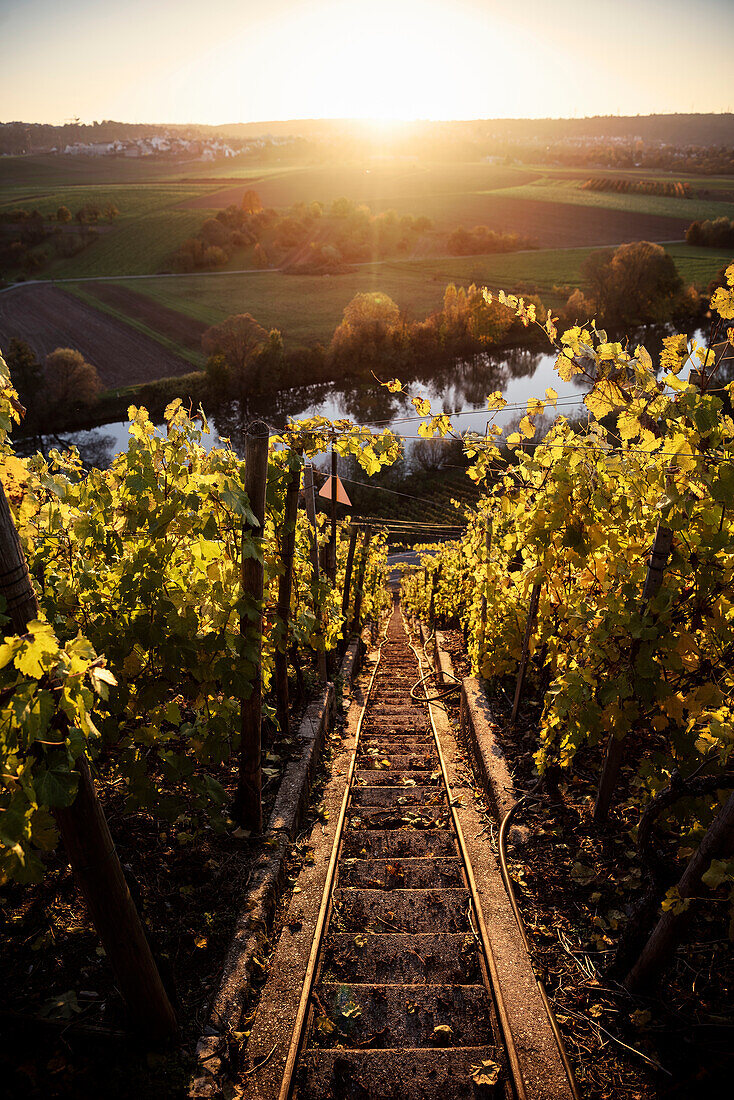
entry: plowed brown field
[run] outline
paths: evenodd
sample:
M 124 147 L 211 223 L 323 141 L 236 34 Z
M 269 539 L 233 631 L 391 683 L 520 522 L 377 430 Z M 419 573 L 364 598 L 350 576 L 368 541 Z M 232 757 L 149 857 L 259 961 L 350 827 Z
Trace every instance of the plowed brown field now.
M 201 336 L 208 326 L 202 322 L 160 304 L 126 287 L 111 283 L 88 283 L 85 288 L 87 293 L 92 295 L 101 302 L 119 310 L 126 315 L 140 322 L 183 347 L 197 352 L 201 352 Z
M 21 286 L 0 296 L 0 349 L 6 349 L 11 338 L 17 337 L 27 342 L 39 358 L 59 347 L 75 347 L 96 367 L 103 385 L 110 389 L 191 372 L 191 365 L 154 341 L 107 314 L 101 313 L 59 288 L 46 286 Z

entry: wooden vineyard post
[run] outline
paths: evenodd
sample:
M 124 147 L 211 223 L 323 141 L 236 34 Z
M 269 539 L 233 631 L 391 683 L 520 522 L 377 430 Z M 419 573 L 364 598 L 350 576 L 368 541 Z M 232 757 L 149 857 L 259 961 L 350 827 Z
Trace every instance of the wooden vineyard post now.
M 703 875 L 713 859 L 728 860 L 734 853 L 734 793 L 732 793 L 712 823 L 697 850 L 691 858 L 678 884 L 678 894 L 682 901 L 689 900 L 699 894 Z M 650 984 L 665 964 L 681 937 L 688 915 L 685 909 L 676 910 L 675 906 L 662 914 L 637 960 L 624 982 L 625 987 L 632 992 L 643 989 Z
M 304 490 L 306 510 L 312 532 L 311 545 L 311 552 L 313 575 L 313 588 L 314 612 L 319 623 L 321 619 L 321 612 L 319 599 L 320 566 L 316 522 L 313 468 L 312 464 L 306 464 L 304 471 Z M 328 677 L 325 649 L 318 649 L 318 660 L 319 678 L 325 683 Z
M 370 543 L 372 536 L 372 526 L 367 526 L 364 531 L 361 553 L 356 582 L 352 629 L 358 631 L 360 619 L 364 583 Z
M 538 581 L 532 587 L 529 607 L 522 647 L 521 658 L 517 676 L 516 687 L 511 716 L 511 727 L 515 725 L 517 719 L 527 667 L 529 653 L 530 639 L 535 625 L 538 609 L 541 586 Z
M 486 636 L 487 614 L 487 591 L 489 580 L 490 556 L 491 549 L 492 527 L 491 515 L 488 512 L 485 517 L 485 579 L 481 598 L 480 609 L 479 640 L 477 660 L 479 661 L 483 649 Z
M 284 507 L 282 539 L 282 556 L 283 572 L 279 579 L 277 606 L 277 613 L 281 628 L 282 635 L 275 651 L 274 662 L 277 720 L 281 736 L 287 736 L 289 720 L 288 660 L 290 612 L 298 504 L 300 489 L 301 457 L 295 452 L 291 452 L 288 465 L 289 479 L 286 491 Z
M 261 665 L 264 579 L 262 553 L 259 559 L 245 554 L 247 541 L 254 540 L 262 551 L 265 520 L 265 503 L 268 461 L 269 427 L 262 421 L 253 421 L 248 428 L 245 449 L 245 487 L 256 524 L 243 521 L 241 567 L 241 597 L 252 609 L 249 614 L 242 611 L 240 615 L 240 632 L 246 647 L 246 660 L 254 666 L 250 696 L 241 700 L 241 732 L 238 785 L 234 806 L 234 816 L 242 828 L 258 834 L 262 829 L 261 722 L 262 718 L 262 669 Z
M 612 799 L 617 784 L 625 750 L 625 739 L 610 735 L 608 740 L 596 798 L 594 819 L 597 824 L 606 823 Z M 659 522 L 657 529 L 649 561 L 643 593 L 643 614 L 649 601 L 653 599 L 661 587 L 665 567 L 671 550 L 673 531 L 668 527 Z
M 431 572 L 431 583 L 428 616 L 428 627 L 433 630 L 435 623 L 435 603 L 438 584 L 441 576 L 441 566 L 440 563 L 435 566 Z
M 337 566 L 337 484 L 338 467 L 337 454 L 332 444 L 331 455 L 331 499 L 330 503 L 331 523 L 329 550 L 329 574 L 333 586 L 336 582 Z
M 71 806 L 54 810 L 55 819 L 76 880 L 114 972 L 116 981 L 135 1027 L 156 1042 L 173 1038 L 178 1030 L 175 1013 L 163 984 L 123 872 L 85 757 L 81 755 L 74 763 L 79 775 L 77 794 Z M 39 609 L 29 575 L 26 561 L 3 488 L 0 483 L 0 592 L 7 599 L 8 614 L 17 633 L 24 634 L 30 621 L 38 617 Z M 60 723 L 66 727 L 66 717 L 59 712 Z
M 353 525 L 350 531 L 348 550 L 345 570 L 344 585 L 342 597 L 342 615 L 344 623 L 344 629 L 347 630 L 350 600 L 350 592 L 358 527 Z

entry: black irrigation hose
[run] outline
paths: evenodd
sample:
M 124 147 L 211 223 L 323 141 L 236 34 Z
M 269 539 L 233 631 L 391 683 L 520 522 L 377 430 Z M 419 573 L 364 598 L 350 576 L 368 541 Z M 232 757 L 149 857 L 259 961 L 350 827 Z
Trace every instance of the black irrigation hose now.
M 435 675 L 434 670 L 432 670 L 422 677 L 411 687 L 410 692 L 411 699 L 416 702 L 423 703 L 440 700 L 446 696 L 460 690 L 461 686 L 459 682 L 450 685 L 440 692 L 433 695 L 429 695 L 425 694 L 419 697 L 414 694 L 426 681 Z
M 435 669 L 431 668 L 431 663 L 426 652 L 426 648 L 429 642 L 434 635 L 435 631 L 431 631 L 423 645 L 423 654 L 430 671 L 416 682 L 410 689 L 410 695 L 412 700 L 418 703 L 428 703 L 440 700 L 448 695 L 461 690 L 461 681 L 454 675 L 450 674 L 455 682 L 436 694 L 429 696 L 424 688 L 424 695 L 419 697 L 414 694 L 426 681 L 435 675 Z
M 506 847 L 507 830 L 513 816 L 526 801 L 540 801 L 539 797 L 531 793 L 522 797 L 510 809 L 501 821 L 498 840 L 498 850 L 501 874 L 513 911 L 518 928 L 532 965 L 529 942 L 523 919 L 516 901 L 514 888 L 507 864 Z M 557 1021 L 542 981 L 536 974 L 536 980 L 538 987 L 567 1077 L 575 1100 L 581 1100 L 573 1071 Z

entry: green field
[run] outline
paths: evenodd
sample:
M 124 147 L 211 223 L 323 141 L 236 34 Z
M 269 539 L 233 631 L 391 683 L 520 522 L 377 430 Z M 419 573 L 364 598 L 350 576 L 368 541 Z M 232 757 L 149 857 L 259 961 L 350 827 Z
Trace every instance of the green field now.
M 581 180 L 545 176 L 530 183 L 509 187 L 493 193 L 501 197 L 553 203 L 559 203 L 613 210 L 620 210 L 642 214 L 665 216 L 692 221 L 698 219 L 713 219 L 721 216 L 734 217 L 734 203 L 693 198 L 687 199 L 631 193 L 622 193 L 581 190 Z
M 575 286 L 581 282 L 580 266 L 591 249 L 570 249 L 433 260 L 393 262 L 366 265 L 349 274 L 317 277 L 283 275 L 274 271 L 252 274 L 191 275 L 178 278 L 143 279 L 124 284 L 147 297 L 207 324 L 215 324 L 231 314 L 249 312 L 264 326 L 280 328 L 288 346 L 329 341 L 347 303 L 356 293 L 379 290 L 390 295 L 411 319 L 421 319 L 440 306 L 447 283 L 467 284 L 473 281 L 495 288 L 512 288 L 519 282 L 537 285 L 540 295 L 549 305 L 560 306 L 566 296 L 553 291 L 554 286 Z M 733 260 L 728 254 L 673 244 L 666 249 L 673 255 L 685 281 L 705 286 L 721 267 Z
M 45 158 L 0 158 L 0 210 L 21 207 L 51 216 L 63 204 L 73 212 L 84 204 L 115 205 L 121 214 L 112 225 L 100 224 L 98 239 L 74 257 L 50 259 L 37 278 L 109 277 L 155 273 L 167 269 L 173 252 L 216 210 L 240 199 L 244 185 L 257 189 L 264 203 L 283 210 L 299 200 L 330 202 L 343 195 L 368 204 L 375 211 L 393 208 L 400 213 L 432 217 L 437 231 L 425 239 L 424 256 L 439 256 L 446 251 L 446 234 L 461 225 L 487 224 L 495 228 L 526 233 L 554 256 L 561 244 L 582 246 L 655 234 L 671 239 L 684 230 L 643 223 L 646 215 L 667 215 L 688 220 L 734 213 L 734 204 L 694 199 L 690 200 L 578 190 L 581 180 L 567 171 L 492 164 L 366 159 L 340 165 L 256 164 L 246 158 L 215 164 L 170 164 L 100 158 Z M 576 277 L 571 256 L 550 275 L 541 275 L 547 284 L 572 282 Z M 469 278 L 475 272 L 488 279 L 480 258 L 468 258 L 456 277 Z M 510 257 L 497 257 L 513 279 L 542 280 L 536 274 L 519 272 Z M 610 222 L 608 238 L 603 211 L 623 211 L 643 222 Z M 244 249 L 230 260 L 229 270 L 252 266 L 251 254 Z M 582 220 L 574 216 L 573 206 L 591 207 Z M 705 179 L 708 188 L 725 181 Z M 555 266 L 554 258 L 538 263 Z
M 288 346 L 329 341 L 347 303 L 360 291 L 380 290 L 390 295 L 410 319 L 421 319 L 440 306 L 447 283 L 481 283 L 493 287 L 535 289 L 550 307 L 564 304 L 568 287 L 581 285 L 581 263 L 592 249 L 588 245 L 618 231 L 615 240 L 636 239 L 667 230 L 649 216 L 664 215 L 688 220 L 734 213 L 733 203 L 579 190 L 580 182 L 593 172 L 492 164 L 367 158 L 342 164 L 255 163 L 247 158 L 213 164 L 171 164 L 142 161 L 47 157 L 43 158 L 0 158 L 0 210 L 20 206 L 50 215 L 62 204 L 74 212 L 84 204 L 115 205 L 120 213 L 115 223 L 98 225 L 98 238 L 73 258 L 53 258 L 37 276 L 38 280 L 153 276 L 169 267 L 172 254 L 216 210 L 237 199 L 245 184 L 258 190 L 264 203 L 283 209 L 300 200 L 329 202 L 342 195 L 367 203 L 375 211 L 387 209 L 433 217 L 437 231 L 420 242 L 419 258 L 363 265 L 346 274 L 326 276 L 285 275 L 272 271 L 236 275 L 236 269 L 252 267 L 252 250 L 237 249 L 225 271 L 174 278 L 142 278 L 124 285 L 160 303 L 209 325 L 235 313 L 249 312 L 266 326 L 281 329 Z M 447 250 L 447 229 L 496 222 L 513 217 L 532 238 L 551 223 L 555 233 L 541 250 L 453 258 L 441 255 Z M 677 244 L 668 246 L 685 281 L 703 287 L 732 258 L 726 253 Z M 732 189 L 733 180 L 703 178 L 691 181 L 694 187 Z M 655 178 L 654 173 L 606 172 L 597 174 Z M 604 210 L 625 212 L 637 220 L 623 219 Z M 138 321 L 132 326 L 156 336 Z M 577 206 L 591 207 L 582 215 L 573 210 Z M 585 221 L 588 229 L 578 232 L 578 224 Z M 558 244 L 587 245 L 562 248 Z M 592 231 L 600 225 L 604 235 Z
M 156 273 L 166 266 L 171 255 L 184 239 L 197 231 L 205 216 L 199 211 L 181 208 L 181 204 L 206 192 L 213 185 L 169 184 L 137 184 L 126 186 L 75 186 L 35 192 L 25 189 L 25 196 L 8 197 L 4 191 L 0 209 L 36 209 L 45 216 L 54 215 L 59 206 L 64 205 L 74 214 L 82 205 L 93 204 L 103 208 L 112 203 L 119 211 L 119 216 L 111 225 L 103 221 L 93 227 L 99 234 L 98 238 L 77 255 L 67 258 L 52 258 L 43 269 L 40 278 L 89 277 Z

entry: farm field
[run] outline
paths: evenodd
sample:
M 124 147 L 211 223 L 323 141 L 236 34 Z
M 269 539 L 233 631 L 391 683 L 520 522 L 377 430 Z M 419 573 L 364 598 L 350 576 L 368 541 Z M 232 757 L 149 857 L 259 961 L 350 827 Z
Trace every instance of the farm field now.
M 380 290 L 392 297 L 411 319 L 420 319 L 441 305 L 446 285 L 482 282 L 494 288 L 510 288 L 520 281 L 535 284 L 549 305 L 559 306 L 566 299 L 553 292 L 554 285 L 579 285 L 581 264 L 591 249 L 570 249 L 384 263 L 364 266 L 349 274 L 322 277 L 282 275 L 276 272 L 218 276 L 194 275 L 171 279 L 145 279 L 135 283 L 135 292 L 181 314 L 185 314 L 209 326 L 236 312 L 250 312 L 263 326 L 280 328 L 287 346 L 329 340 L 347 304 L 356 293 Z M 683 244 L 668 246 L 684 279 L 705 286 L 731 257 L 712 250 L 689 248 Z
M 95 227 L 100 236 L 81 252 L 68 258 L 54 258 L 44 267 L 40 277 L 45 278 L 112 276 L 119 274 L 155 273 L 164 267 L 175 248 L 201 225 L 201 217 L 193 212 L 179 209 L 180 203 L 199 191 L 190 185 L 136 185 L 126 186 L 90 186 L 58 187 L 54 190 L 33 192 L 26 190 L 24 194 L 11 197 L 4 191 L 0 191 L 0 210 L 17 208 L 36 209 L 45 216 L 54 214 L 62 204 L 74 214 L 82 206 L 90 204 L 103 208 L 110 204 L 117 207 L 119 215 L 111 225 L 103 222 Z
M 172 255 L 185 239 L 195 234 L 208 215 L 242 199 L 245 190 L 256 189 L 265 205 L 286 208 L 298 201 L 332 201 L 342 195 L 367 204 L 376 212 L 394 208 L 399 214 L 426 215 L 434 221 L 435 233 L 426 237 L 422 247 L 430 254 L 440 255 L 447 250 L 444 235 L 461 226 L 487 225 L 493 229 L 532 238 L 541 248 L 588 247 L 616 244 L 635 239 L 682 240 L 687 226 L 700 208 L 692 201 L 576 191 L 577 181 L 568 178 L 554 183 L 536 170 L 494 164 L 432 164 L 410 160 L 387 163 L 368 161 L 340 166 L 255 166 L 250 162 L 243 177 L 193 177 L 181 182 L 124 180 L 113 183 L 92 174 L 92 183 L 71 185 L 63 162 L 55 181 L 46 162 L 47 181 L 10 182 L 6 164 L 0 158 L 0 210 L 21 207 L 51 214 L 62 204 L 74 212 L 83 204 L 115 205 L 121 213 L 113 224 L 99 226 L 99 238 L 74 257 L 52 259 L 39 274 L 38 278 L 110 277 L 166 271 Z M 250 267 L 251 257 L 243 251 L 230 266 Z M 121 160 L 121 172 L 133 172 Z
M 532 182 L 509 187 L 501 192 L 503 197 L 527 201 L 541 201 L 551 204 L 567 204 L 587 208 L 632 212 L 642 215 L 681 219 L 689 223 L 696 219 L 713 219 L 721 216 L 734 217 L 734 202 L 694 198 L 687 199 L 634 193 L 619 193 L 608 191 L 586 191 L 581 189 L 582 179 L 542 177 Z M 587 172 L 582 177 L 605 176 L 604 172 Z
M 18 337 L 27 342 L 39 358 L 60 347 L 72 347 L 80 351 L 97 369 L 104 387 L 111 388 L 151 381 L 164 377 L 185 374 L 191 370 L 191 364 L 153 339 L 113 316 L 101 312 L 60 288 L 43 286 L 39 287 L 23 287 L 0 296 L 0 347 L 5 348 L 12 337 Z
M 98 368 L 107 387 L 115 387 L 182 373 L 203 364 L 200 341 L 203 330 L 234 313 L 249 312 L 263 325 L 280 329 L 287 347 L 318 342 L 328 343 L 348 301 L 357 293 L 380 290 L 390 295 L 410 319 L 420 319 L 440 306 L 446 285 L 476 282 L 508 290 L 523 282 L 535 288 L 546 303 L 556 308 L 565 302 L 565 294 L 554 288 L 582 284 L 581 265 L 591 250 L 582 248 L 380 263 L 362 266 L 347 274 L 324 277 L 286 275 L 276 272 L 205 274 L 120 281 L 69 282 L 65 288 L 27 285 L 0 295 L 0 348 L 14 335 L 27 340 L 39 355 L 68 344 L 80 348 Z M 732 257 L 729 253 L 675 244 L 667 246 L 685 280 L 703 288 Z
M 131 319 L 153 330 L 182 348 L 195 353 L 198 358 L 201 354 L 201 337 L 207 326 L 203 323 L 178 311 L 170 310 L 146 296 L 138 293 L 127 285 L 103 282 L 95 282 L 84 286 L 84 290 L 74 284 L 70 284 L 70 291 L 78 296 L 83 295 L 88 301 L 126 320 Z
M 109 387 L 181 373 L 201 364 L 200 337 L 205 328 L 234 313 L 249 312 L 264 326 L 279 328 L 288 347 L 320 341 L 328 343 L 347 303 L 358 292 L 381 290 L 392 297 L 409 318 L 421 318 L 440 306 L 447 283 L 481 282 L 495 288 L 533 285 L 548 304 L 558 308 L 565 300 L 564 287 L 581 284 L 581 264 L 591 248 L 637 240 L 680 241 L 692 217 L 734 210 L 734 204 L 577 190 L 589 172 L 479 163 L 428 163 L 408 158 L 382 161 L 376 158 L 340 165 L 254 164 L 250 157 L 234 163 L 173 165 L 51 157 L 43 158 L 0 158 L 0 210 L 21 206 L 51 215 L 62 204 L 74 212 L 84 204 L 115 205 L 121 213 L 112 224 L 100 224 L 98 239 L 74 257 L 53 259 L 39 275 L 41 286 L 20 288 L 0 297 L 0 348 L 14 335 L 28 338 L 40 355 L 64 343 L 86 349 Z M 264 204 L 283 209 L 300 200 L 329 202 L 343 194 L 376 210 L 395 208 L 399 214 L 429 215 L 436 229 L 422 238 L 413 258 L 363 265 L 343 274 L 327 276 L 284 275 L 274 271 L 238 274 L 237 269 L 253 267 L 252 249 L 237 249 L 229 262 L 230 271 L 156 279 L 155 274 L 168 269 L 171 255 L 214 211 L 240 201 L 247 189 L 256 188 Z M 459 257 L 445 256 L 447 233 L 461 225 L 485 224 L 497 230 L 525 235 L 538 241 L 538 251 Z M 681 244 L 667 244 L 685 281 L 704 287 L 731 257 L 717 250 L 693 249 Z M 45 280 L 105 280 L 66 284 L 66 295 Z M 732 181 L 706 178 L 697 182 L 709 188 Z M 126 283 L 125 276 L 152 276 Z

